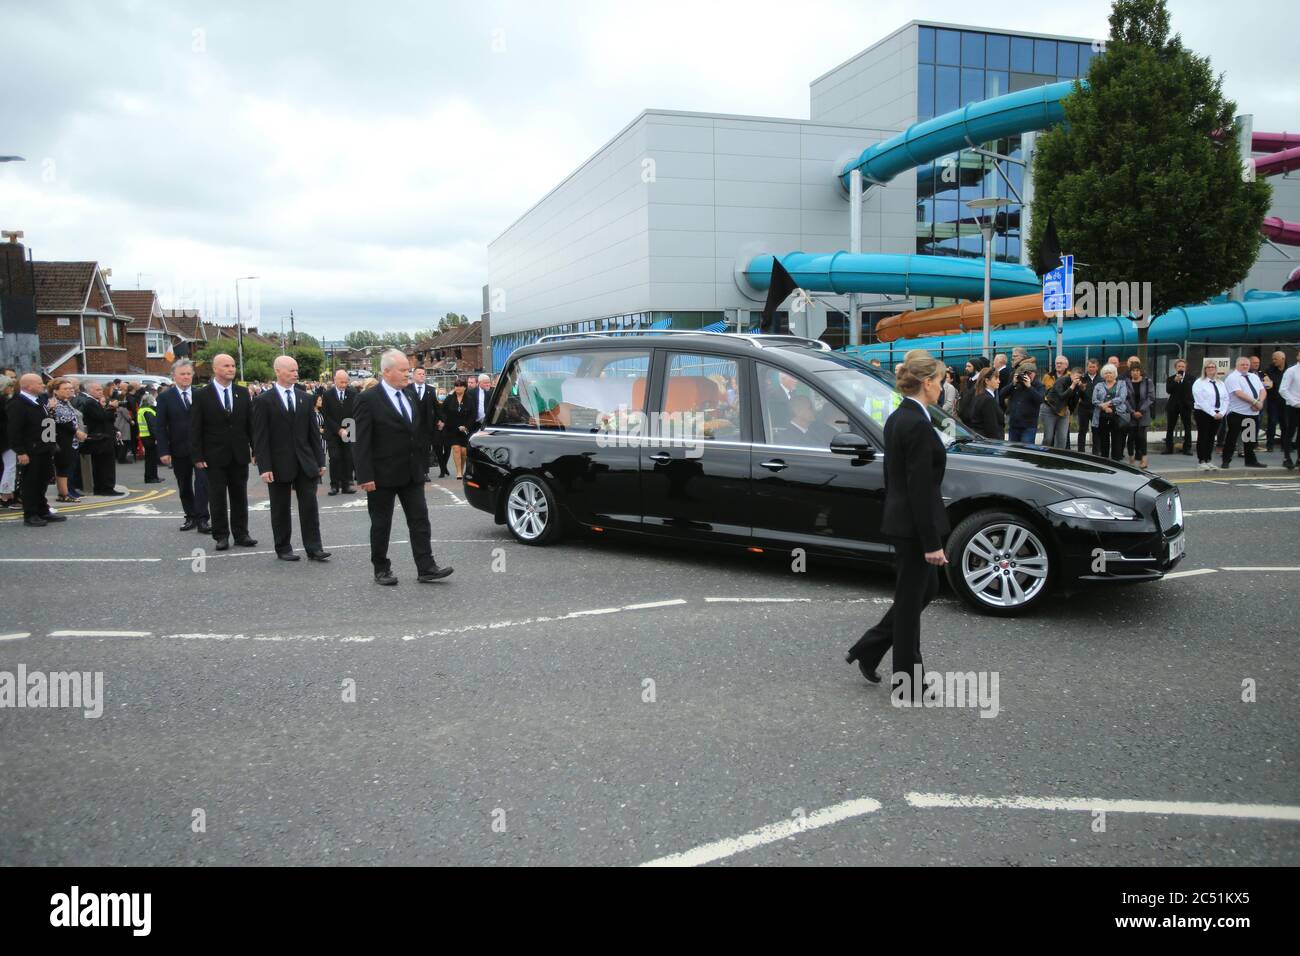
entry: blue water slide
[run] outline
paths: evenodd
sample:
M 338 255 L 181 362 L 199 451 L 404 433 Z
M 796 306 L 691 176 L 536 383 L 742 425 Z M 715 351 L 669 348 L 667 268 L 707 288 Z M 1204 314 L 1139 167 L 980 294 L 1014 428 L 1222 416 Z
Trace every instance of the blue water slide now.
M 1073 91 L 1075 83 L 1071 80 L 1020 91 L 968 104 L 962 108 L 916 124 L 899 134 L 868 147 L 842 171 L 841 178 L 847 189 L 850 171 L 860 169 L 867 184 L 884 184 L 901 173 L 946 155 L 993 140 L 1035 130 L 1045 129 L 1062 121 L 1064 114 L 1061 101 Z
M 1175 308 L 1153 319 L 1148 334 L 1148 346 L 1174 345 L 1181 349 L 1184 342 L 1235 343 L 1254 341 L 1266 343 L 1300 341 L 1300 293 L 1248 291 L 1244 301 L 1220 301 L 1202 305 Z M 1103 342 L 1107 353 L 1129 354 L 1137 347 L 1138 331 L 1128 318 L 1112 317 L 1067 320 L 1063 327 L 1063 348 L 1072 363 L 1082 363 L 1087 346 L 1094 358 Z M 844 350 L 868 360 L 875 358 L 887 366 L 912 349 L 926 349 L 950 364 L 961 364 L 982 352 L 982 332 L 903 339 L 884 345 L 848 347 Z M 1004 353 L 1017 345 L 1038 352 L 1055 349 L 1055 326 L 1049 324 L 1030 328 L 995 330 L 992 340 L 993 349 Z
M 806 290 L 838 293 L 870 293 L 983 299 L 983 259 L 896 254 L 814 253 L 792 252 L 781 257 L 780 261 L 799 287 Z M 1032 270 L 1018 264 L 994 263 L 992 267 L 992 297 L 997 298 L 1040 293 L 1042 284 Z M 766 290 L 770 285 L 773 263 L 772 255 L 760 255 L 751 260 L 745 273 L 747 281 L 757 290 Z

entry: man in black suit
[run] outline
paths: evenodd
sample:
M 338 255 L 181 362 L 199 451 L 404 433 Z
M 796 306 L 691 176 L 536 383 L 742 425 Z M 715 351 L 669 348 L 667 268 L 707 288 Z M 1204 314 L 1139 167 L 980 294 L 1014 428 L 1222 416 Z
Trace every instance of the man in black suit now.
M 228 550 L 232 529 L 235 543 L 244 547 L 254 547 L 257 542 L 249 536 L 247 486 L 252 441 L 251 424 L 251 401 L 247 389 L 235 383 L 236 365 L 231 355 L 221 353 L 212 359 L 213 380 L 197 396 L 191 411 L 191 435 L 195 467 L 206 470 L 210 496 L 212 535 L 216 542 L 215 550 Z
M 155 418 L 151 428 L 156 438 L 160 462 L 173 468 L 186 520 L 178 530 L 184 531 L 197 530 L 199 534 L 210 534 L 207 481 L 204 470 L 195 468 L 191 445 L 191 409 L 194 403 L 192 384 L 194 373 L 193 364 L 188 358 L 181 358 L 172 365 L 173 387 L 161 393 L 158 398 Z
M 325 421 L 325 436 L 329 452 L 330 472 L 330 495 L 345 494 L 354 494 L 353 482 L 354 464 L 354 407 L 358 392 L 350 387 L 348 373 L 340 368 L 334 374 L 334 384 L 324 392 L 322 406 L 322 415 Z
M 367 493 L 367 506 L 371 521 L 371 556 L 376 583 L 389 586 L 398 584 L 387 555 L 395 500 L 401 500 L 420 583 L 428 583 L 450 575 L 452 567 L 438 567 L 431 550 L 431 530 L 421 477 L 424 469 L 423 437 L 429 428 L 420 408 L 412 403 L 406 390 L 410 364 L 403 352 L 393 349 L 380 356 L 381 383 L 358 396 L 354 407 L 355 431 L 354 465 L 361 489 Z
M 309 560 L 323 562 L 331 555 L 322 548 L 316 493 L 317 484 L 325 472 L 325 457 L 315 422 L 314 403 L 306 393 L 295 389 L 299 367 L 291 356 L 278 356 L 273 364 L 277 385 L 264 391 L 253 401 L 252 414 L 254 454 L 260 478 L 268 485 L 275 550 L 278 558 L 287 561 L 300 560 L 292 549 L 291 492 L 296 494 L 303 542 Z
M 1191 417 L 1194 404 L 1192 390 L 1195 380 L 1187 374 L 1186 360 L 1176 359 L 1174 374 L 1168 377 L 1166 384 L 1167 400 L 1166 408 L 1167 426 L 1164 454 L 1174 454 L 1173 444 L 1174 435 L 1178 422 L 1182 422 L 1184 435 L 1183 454 L 1192 455 L 1192 434 Z
M 441 411 L 434 390 L 426 384 L 427 373 L 423 367 L 417 367 L 412 372 L 412 383 L 406 388 L 413 405 L 420 406 L 427 428 L 422 434 L 424 460 L 423 481 L 429 481 L 429 469 L 433 455 L 433 443 L 437 436 L 437 424 Z
M 472 411 L 472 421 L 470 433 L 485 427 L 492 402 L 493 390 L 490 374 L 482 373 L 477 376 L 476 387 L 467 395 Z
M 16 454 L 25 525 L 44 528 L 48 523 L 66 521 L 66 516 L 51 512 L 46 496 L 46 489 L 54 472 L 54 454 L 57 443 L 53 417 L 48 407 L 45 389 L 40 375 L 28 373 L 19 379 L 19 391 L 6 406 L 7 435 L 9 446 Z

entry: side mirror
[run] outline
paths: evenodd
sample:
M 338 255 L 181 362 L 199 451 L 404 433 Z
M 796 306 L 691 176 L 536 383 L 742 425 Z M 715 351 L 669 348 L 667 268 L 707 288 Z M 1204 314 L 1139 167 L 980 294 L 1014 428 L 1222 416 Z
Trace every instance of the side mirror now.
M 848 455 L 867 460 L 872 460 L 875 456 L 875 449 L 868 440 L 856 434 L 849 432 L 843 432 L 836 435 L 831 441 L 830 449 L 834 454 Z

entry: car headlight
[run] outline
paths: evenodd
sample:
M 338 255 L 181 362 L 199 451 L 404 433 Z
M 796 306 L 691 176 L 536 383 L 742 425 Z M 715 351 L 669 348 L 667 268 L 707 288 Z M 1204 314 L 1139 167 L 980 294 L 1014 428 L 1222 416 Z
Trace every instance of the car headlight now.
M 1096 498 L 1079 498 L 1059 502 L 1048 506 L 1048 511 L 1061 516 L 1094 520 L 1137 520 L 1141 516 L 1132 509 Z

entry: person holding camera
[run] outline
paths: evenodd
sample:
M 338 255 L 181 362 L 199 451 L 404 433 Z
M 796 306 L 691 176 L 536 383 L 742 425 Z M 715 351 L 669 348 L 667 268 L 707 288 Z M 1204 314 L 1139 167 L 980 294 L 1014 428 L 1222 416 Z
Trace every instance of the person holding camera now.
M 1101 369 L 1102 381 L 1095 386 L 1093 400 L 1094 453 L 1101 457 L 1117 461 L 1122 460 L 1124 454 L 1125 436 L 1130 419 L 1129 404 L 1129 382 L 1119 378 L 1116 366 L 1109 363 Z
M 1008 430 L 1008 441 L 1032 444 L 1036 441 L 1039 413 L 1045 397 L 1045 387 L 1037 378 L 1036 365 L 1032 359 L 1028 359 L 1017 365 L 1011 382 L 1000 390 L 999 398 L 1007 406 Z
M 1048 447 L 1069 448 L 1069 429 L 1073 410 L 1078 400 L 1079 392 L 1077 386 L 1079 372 L 1070 373 L 1068 357 L 1059 354 L 1055 362 L 1055 378 L 1047 388 L 1039 416 L 1039 423 L 1043 433 L 1043 444 Z

